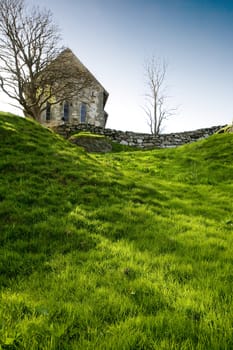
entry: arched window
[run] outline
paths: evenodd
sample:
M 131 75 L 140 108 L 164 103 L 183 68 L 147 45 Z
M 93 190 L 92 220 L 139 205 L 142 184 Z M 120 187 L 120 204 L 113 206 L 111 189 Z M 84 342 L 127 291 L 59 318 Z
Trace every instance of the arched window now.
M 86 113 L 87 107 L 86 103 L 82 103 L 81 105 L 80 114 L 81 118 L 80 119 L 81 123 L 85 123 L 86 121 Z
M 47 101 L 46 108 L 46 121 L 50 121 L 51 119 L 51 104 L 48 102 Z
M 65 100 L 63 107 L 63 119 L 64 121 L 68 121 L 69 119 L 69 103 L 66 101 Z

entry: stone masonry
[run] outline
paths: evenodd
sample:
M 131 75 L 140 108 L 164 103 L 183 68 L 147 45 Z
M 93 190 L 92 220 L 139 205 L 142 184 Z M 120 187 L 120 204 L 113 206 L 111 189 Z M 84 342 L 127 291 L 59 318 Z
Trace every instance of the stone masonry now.
M 42 113 L 40 119 L 41 123 L 50 127 L 58 125 L 63 121 L 67 123 L 78 123 L 91 124 L 96 126 L 105 127 L 108 115 L 104 109 L 108 98 L 108 93 L 105 89 L 94 76 L 73 53 L 70 49 L 65 49 L 56 60 L 60 60 L 67 71 L 72 67 L 73 71 L 78 72 L 77 76 L 74 80 L 77 90 L 74 91 L 71 97 L 67 100 L 54 104 L 47 102 L 46 108 Z M 82 84 L 82 74 L 85 74 L 86 79 L 88 79 L 88 84 L 81 88 Z M 56 95 L 52 99 L 57 100 Z
M 99 127 L 93 125 L 87 124 L 64 123 L 64 124 L 54 127 L 53 130 L 61 135 L 66 138 L 68 138 L 73 134 L 83 131 L 85 131 L 104 136 L 108 137 L 111 141 L 116 142 L 123 145 L 131 146 L 142 149 L 165 148 L 170 148 L 197 141 L 206 138 L 210 136 L 225 126 L 213 126 L 213 127 L 184 132 L 166 134 L 162 134 L 155 136 L 150 134 L 142 133 L 138 133 L 126 131 L 127 132 L 122 131 Z

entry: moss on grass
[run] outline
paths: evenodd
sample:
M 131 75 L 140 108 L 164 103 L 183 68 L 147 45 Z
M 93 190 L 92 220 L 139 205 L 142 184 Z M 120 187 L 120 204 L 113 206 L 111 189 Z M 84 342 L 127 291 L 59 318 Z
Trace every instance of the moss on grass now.
M 0 119 L 0 349 L 34 350 L 83 349 L 107 350 L 153 349 L 166 350 L 187 349 L 212 350 L 233 348 L 232 321 L 233 304 L 232 299 L 232 249 L 233 177 L 233 134 L 214 135 L 206 140 L 174 149 L 100 154 L 89 154 L 33 121 L 1 113 Z
M 80 132 L 72 135 L 68 140 L 74 143 L 79 143 L 79 141 L 85 140 L 85 143 L 89 143 L 91 144 L 95 139 L 100 140 L 112 147 L 107 151 L 115 153 L 122 152 L 133 152 L 139 150 L 135 147 L 124 145 L 122 145 L 116 142 L 112 142 L 109 138 L 103 135 L 96 134 L 88 132 Z

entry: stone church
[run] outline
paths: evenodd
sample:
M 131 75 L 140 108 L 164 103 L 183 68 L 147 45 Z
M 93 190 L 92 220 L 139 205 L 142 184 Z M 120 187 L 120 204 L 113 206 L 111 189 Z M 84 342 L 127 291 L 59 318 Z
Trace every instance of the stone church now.
M 82 63 L 74 54 L 70 49 L 65 49 L 60 55 L 62 56 L 62 60 L 67 66 L 72 65 L 72 69 L 76 69 L 85 73 L 89 77 L 88 83 L 81 90 L 72 92 L 72 97 L 58 104 L 53 104 L 47 103 L 46 108 L 42 114 L 40 122 L 45 125 L 50 126 L 55 126 L 66 123 L 71 123 L 80 124 L 84 123 L 102 127 L 105 127 L 107 121 L 108 115 L 104 109 L 109 95 L 105 89 L 94 76 Z

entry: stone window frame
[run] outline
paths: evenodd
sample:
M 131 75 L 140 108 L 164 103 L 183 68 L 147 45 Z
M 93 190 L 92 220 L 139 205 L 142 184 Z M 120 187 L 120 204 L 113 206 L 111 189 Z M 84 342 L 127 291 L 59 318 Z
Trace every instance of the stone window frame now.
M 87 103 L 85 102 L 81 102 L 80 107 L 80 123 L 86 123 L 87 119 Z
M 51 121 L 51 105 L 48 101 L 46 104 L 45 118 L 47 122 Z
M 70 106 L 71 106 L 69 102 L 68 101 L 64 101 L 62 111 L 62 120 L 67 122 L 68 120 L 69 122 L 70 114 Z

